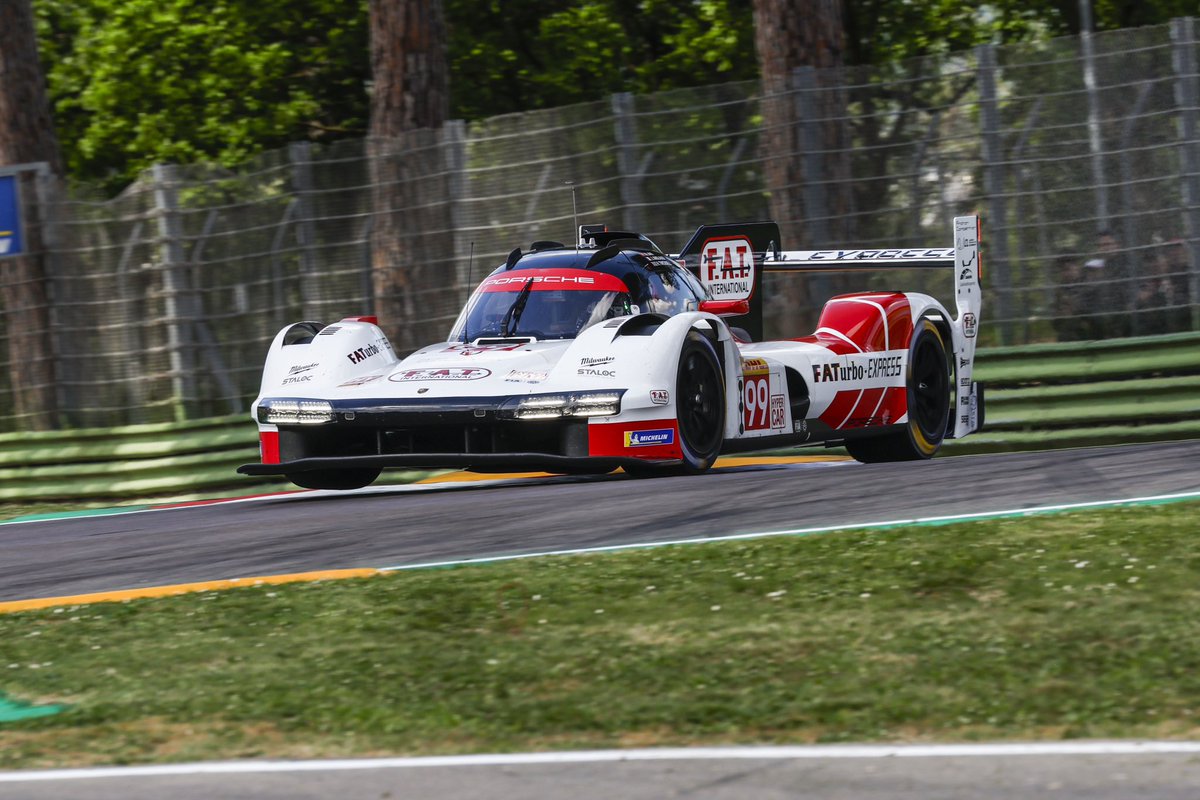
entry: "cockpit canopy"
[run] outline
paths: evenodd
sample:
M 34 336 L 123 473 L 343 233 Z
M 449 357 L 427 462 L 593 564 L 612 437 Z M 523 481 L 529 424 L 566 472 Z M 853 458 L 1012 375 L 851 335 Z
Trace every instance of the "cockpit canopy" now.
M 650 312 L 668 315 L 697 310 L 700 302 L 707 297 L 705 288 L 690 272 L 660 252 L 611 246 L 598 250 L 557 248 L 526 253 L 509 266 L 500 266 L 483 281 L 475 291 L 451 331 L 450 341 L 467 341 L 495 337 L 527 337 L 535 339 L 571 339 L 590 326 L 606 319 Z

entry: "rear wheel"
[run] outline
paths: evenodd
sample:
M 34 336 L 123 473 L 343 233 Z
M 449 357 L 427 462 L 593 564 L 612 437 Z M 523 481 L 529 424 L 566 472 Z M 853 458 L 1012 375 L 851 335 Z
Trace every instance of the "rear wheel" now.
M 928 459 L 936 453 L 945 437 L 950 413 L 950 375 L 945 346 L 941 334 L 932 321 L 923 318 L 918 324 L 910 349 L 907 371 L 907 395 L 908 421 L 903 430 L 882 436 L 846 442 L 846 449 L 856 460 L 866 463 L 904 461 Z
M 361 488 L 370 484 L 381 474 L 381 469 L 362 468 L 362 469 L 328 470 L 316 470 L 293 473 L 286 476 L 291 482 L 303 488 L 314 489 L 345 490 Z

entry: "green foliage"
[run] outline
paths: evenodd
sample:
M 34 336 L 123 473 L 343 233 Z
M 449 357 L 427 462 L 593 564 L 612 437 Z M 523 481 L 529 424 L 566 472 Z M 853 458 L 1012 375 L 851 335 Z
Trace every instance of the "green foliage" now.
M 1110 30 L 1131 27 L 1162 24 L 1175 17 L 1196 16 L 1198 12 L 1195 0 L 1093 0 L 1093 12 L 1096 30 Z M 1060 0 L 1059 5 L 1078 6 L 1068 0 Z
M 35 0 L 40 46 L 59 137 L 70 176 L 120 188 L 150 163 L 210 161 L 233 165 L 255 154 L 300 139 L 324 141 L 365 135 L 369 106 L 368 0 L 54 0 Z M 619 90 L 639 93 L 754 79 L 758 74 L 750 0 L 446 0 L 452 116 L 471 119 L 600 99 Z M 1076 0 L 997 0 L 980 7 L 947 0 L 863 0 L 846 4 L 849 64 L 878 64 L 963 50 L 983 42 L 1023 41 L 1077 32 L 1079 23 Z M 1161 23 L 1194 10 L 1194 0 L 1097 0 L 1095 13 L 1097 29 Z
M 757 74 L 750 0 L 591 0 L 584 2 L 545 0 L 518 3 L 471 0 L 447 0 L 447 15 L 450 32 L 451 89 L 454 114 L 470 119 L 598 99 L 620 91 L 645 92 L 754 78 Z
M 915 3 L 892 0 L 868 0 L 847 4 L 846 26 L 849 55 L 848 62 L 852 64 L 877 64 L 930 55 L 941 55 L 966 50 L 983 43 L 1008 43 L 1067 33 L 1066 23 L 1056 3 L 1049 0 L 1001 0 L 980 6 L 949 0 Z
M 365 85 L 368 75 L 365 1 L 349 4 L 335 0 L 230 0 L 213 4 L 194 0 L 41 0 L 36 5 L 42 49 L 56 122 L 71 176 L 122 185 L 151 163 L 210 161 L 234 165 L 257 153 L 299 139 L 365 133 Z

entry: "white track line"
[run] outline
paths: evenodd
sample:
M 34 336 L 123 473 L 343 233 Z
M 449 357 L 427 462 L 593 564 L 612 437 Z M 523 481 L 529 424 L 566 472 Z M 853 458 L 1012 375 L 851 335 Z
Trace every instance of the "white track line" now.
M 291 761 L 247 761 L 0 772 L 0 783 L 110 778 L 135 778 L 213 774 L 279 773 L 482 766 L 506 766 L 591 763 L 714 760 L 757 760 L 1014 757 L 1179 754 L 1200 754 L 1200 742 L 1170 741 L 1075 741 L 1067 742 L 969 744 L 889 745 L 769 746 L 666 748 L 392 758 Z
M 1181 493 L 1102 501 L 1094 501 L 955 515 L 923 517 L 871 522 L 847 523 L 826 526 L 695 537 L 689 538 L 543 551 L 390 566 L 378 568 L 383 572 L 459 566 L 555 556 L 581 555 L 682 545 L 738 541 L 773 537 L 814 535 L 839 531 L 870 530 L 912 526 L 926 526 L 1019 517 L 1076 510 L 1100 509 L 1120 506 L 1164 503 L 1200 499 L 1200 492 Z

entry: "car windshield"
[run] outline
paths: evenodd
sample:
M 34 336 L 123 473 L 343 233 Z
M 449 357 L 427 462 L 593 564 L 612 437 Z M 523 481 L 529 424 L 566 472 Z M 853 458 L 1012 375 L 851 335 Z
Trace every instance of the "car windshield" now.
M 479 338 L 504 336 L 531 337 L 539 340 L 573 338 L 589 326 L 604 319 L 631 313 L 629 294 L 621 280 L 605 273 L 558 269 L 554 270 L 519 270 L 487 278 L 476 291 L 450 334 L 450 341 L 473 341 Z

